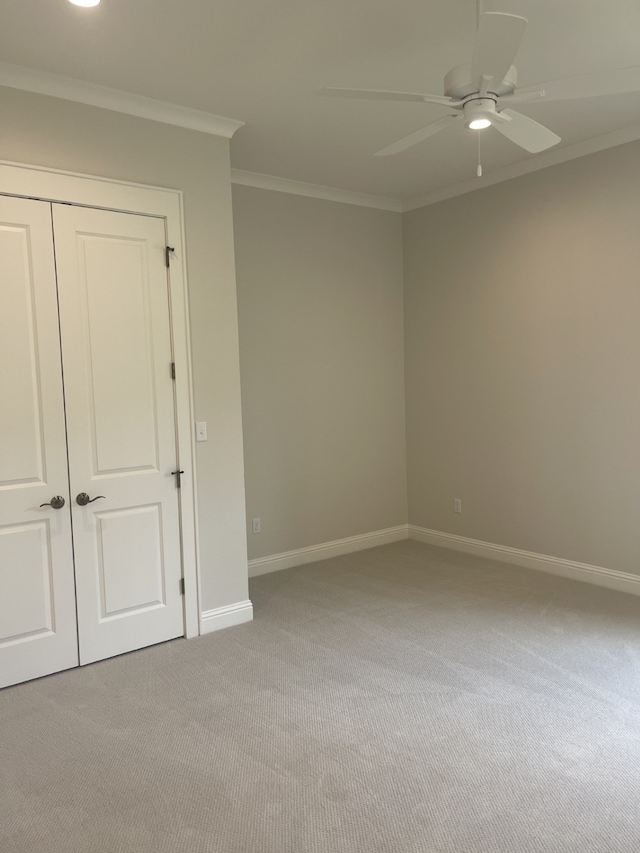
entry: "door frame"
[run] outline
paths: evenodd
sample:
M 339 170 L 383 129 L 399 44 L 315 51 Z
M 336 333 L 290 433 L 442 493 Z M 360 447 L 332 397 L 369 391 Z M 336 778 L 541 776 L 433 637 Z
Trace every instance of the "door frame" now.
M 180 466 L 184 469 L 179 505 L 180 529 L 184 584 L 184 626 L 186 639 L 199 635 L 199 610 L 200 590 L 194 426 L 195 422 L 193 393 L 184 218 L 182 191 L 92 176 L 0 160 L 0 194 L 157 217 L 164 220 L 167 245 L 173 247 L 168 271 L 170 324 L 176 376 L 175 381 L 176 429 Z

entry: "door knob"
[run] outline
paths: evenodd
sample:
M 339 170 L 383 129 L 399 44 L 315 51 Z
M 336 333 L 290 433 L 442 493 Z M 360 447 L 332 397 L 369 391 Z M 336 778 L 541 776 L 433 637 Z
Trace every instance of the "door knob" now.
M 61 509 L 65 504 L 65 498 L 62 496 L 54 496 L 50 502 L 41 504 L 40 507 L 49 506 L 57 510 Z
M 91 499 L 87 493 L 82 492 L 77 495 L 76 500 L 77 504 L 81 506 L 86 506 L 86 505 L 99 499 L 105 499 L 105 496 L 100 495 L 95 497 L 96 498 Z

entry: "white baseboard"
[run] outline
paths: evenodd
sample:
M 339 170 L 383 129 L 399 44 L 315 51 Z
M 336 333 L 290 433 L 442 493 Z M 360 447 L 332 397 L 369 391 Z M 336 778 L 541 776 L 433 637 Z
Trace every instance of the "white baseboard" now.
M 605 568 L 482 541 L 412 525 L 400 525 L 395 527 L 256 559 L 249 560 L 249 578 L 264 574 L 314 562 L 410 538 L 417 541 L 552 574 L 640 596 L 640 576 Z M 252 619 L 252 615 L 204 629 L 201 633 Z M 211 615 L 219 620 L 218 610 L 203 614 L 203 621 Z M 220 608 L 224 611 L 244 605 L 250 606 L 250 602 L 243 602 L 230 608 Z
M 322 560 L 406 539 L 408 538 L 408 526 L 404 524 L 398 526 L 303 548 L 255 559 L 249 561 L 249 577 L 255 577 L 264 574 Z
M 571 579 L 585 582 L 640 596 L 640 576 L 527 551 L 428 529 L 408 524 L 409 538 L 423 543 L 451 549 L 499 561 L 526 568 L 539 570 Z
M 201 635 L 253 620 L 253 607 L 250 600 L 242 601 L 226 606 L 203 612 L 200 619 L 200 633 Z

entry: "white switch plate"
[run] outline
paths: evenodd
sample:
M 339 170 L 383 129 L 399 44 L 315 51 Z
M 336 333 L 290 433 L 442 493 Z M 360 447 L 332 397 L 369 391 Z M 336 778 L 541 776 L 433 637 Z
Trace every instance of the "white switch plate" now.
M 261 519 L 259 518 L 253 518 L 252 521 L 252 534 L 260 534 L 261 532 Z
M 461 513 L 462 511 L 462 504 L 461 499 L 457 498 L 454 498 L 453 503 L 454 512 L 457 513 Z
M 200 442 L 203 441 L 207 441 L 207 422 L 196 422 L 196 441 Z

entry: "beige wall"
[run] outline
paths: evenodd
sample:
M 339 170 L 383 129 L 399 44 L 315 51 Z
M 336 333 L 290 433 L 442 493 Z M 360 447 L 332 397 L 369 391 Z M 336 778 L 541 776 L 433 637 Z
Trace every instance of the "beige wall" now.
M 235 185 L 233 190 L 240 333 L 247 506 L 247 516 L 262 518 L 262 534 L 249 536 L 249 557 L 270 555 L 406 523 L 406 506 L 401 233 L 401 214 Z
M 201 607 L 204 611 L 247 599 L 247 583 L 241 419 L 229 155 L 229 143 L 225 139 L 53 98 L 0 88 L 0 159 L 183 190 L 185 208 L 196 419 L 208 421 L 209 442 L 197 444 L 197 465 L 200 533 Z
M 409 213 L 404 218 L 404 255 L 406 290 L 406 359 L 410 522 L 424 527 L 633 573 L 640 571 L 640 143 L 631 143 Z M 462 498 L 463 514 L 452 513 L 452 498 Z
M 640 212 L 639 143 L 631 143 L 400 216 L 394 213 L 239 186 L 234 188 L 248 519 L 260 515 L 264 532 L 249 536 L 250 557 L 260 557 L 401 524 L 406 521 L 405 463 L 408 459 L 409 521 L 420 526 L 639 574 L 640 397 L 637 390 L 640 359 Z M 242 436 L 228 141 L 216 137 L 51 98 L 0 88 L 0 159 L 180 189 L 185 199 L 196 417 L 209 423 L 209 442 L 197 445 L 203 611 L 247 598 Z M 406 359 L 403 363 L 402 221 L 404 225 L 405 330 Z M 408 445 L 406 458 L 403 368 L 406 372 Z M 452 498 L 463 500 L 463 514 L 452 513 Z

